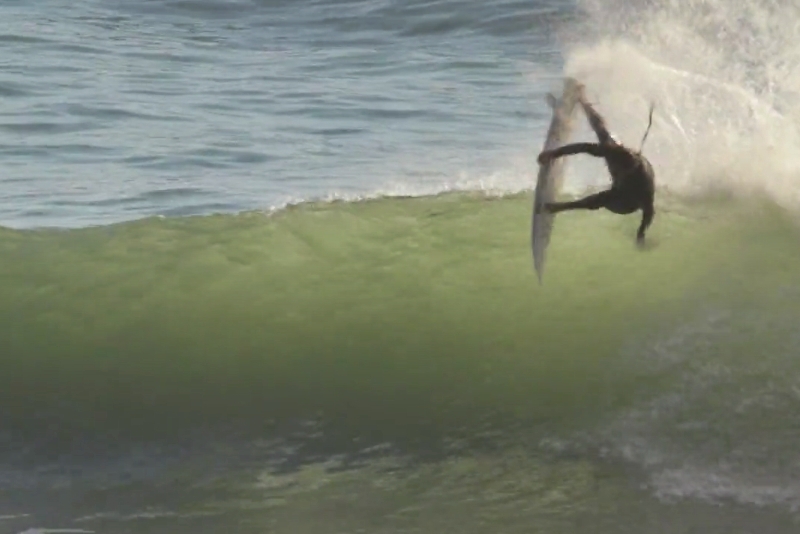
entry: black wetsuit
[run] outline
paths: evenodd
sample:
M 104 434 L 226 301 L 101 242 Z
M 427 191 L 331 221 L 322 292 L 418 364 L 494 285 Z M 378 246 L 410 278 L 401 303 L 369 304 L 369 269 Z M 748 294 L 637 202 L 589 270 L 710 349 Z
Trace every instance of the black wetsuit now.
M 575 209 L 588 209 L 592 210 L 603 208 L 618 214 L 629 214 L 642 209 L 642 220 L 637 233 L 637 241 L 643 242 L 645 232 L 652 222 L 655 212 L 654 206 L 655 184 L 654 171 L 649 161 L 640 153 L 632 151 L 615 141 L 609 132 L 602 117 L 586 102 L 582 100 L 582 105 L 589 121 L 598 138 L 599 143 L 577 143 L 566 145 L 540 155 L 540 161 L 549 158 L 555 158 L 582 153 L 604 158 L 612 180 L 612 185 L 609 189 L 573 202 L 551 203 L 546 206 L 551 213 Z

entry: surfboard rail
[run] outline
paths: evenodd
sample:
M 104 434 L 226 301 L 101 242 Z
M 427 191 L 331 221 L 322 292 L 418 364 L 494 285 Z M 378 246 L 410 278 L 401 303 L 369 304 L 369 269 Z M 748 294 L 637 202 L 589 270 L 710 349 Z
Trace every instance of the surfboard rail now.
M 560 191 L 563 183 L 565 160 L 560 158 L 540 165 L 534 196 L 533 210 L 531 228 L 531 244 L 535 268 L 540 286 L 542 285 L 547 248 L 549 244 L 554 222 L 554 215 L 543 210 L 544 204 L 552 201 Z M 569 139 L 574 129 L 576 105 L 578 103 L 579 85 L 575 79 L 565 78 L 561 99 L 550 93 L 546 95 L 547 102 L 553 112 L 544 145 L 542 150 L 551 150 L 566 143 Z

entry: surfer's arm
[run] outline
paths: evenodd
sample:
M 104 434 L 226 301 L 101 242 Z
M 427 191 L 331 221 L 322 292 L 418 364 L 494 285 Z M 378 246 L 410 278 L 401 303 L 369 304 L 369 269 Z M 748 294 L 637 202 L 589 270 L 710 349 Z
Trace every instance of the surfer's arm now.
M 538 163 L 543 164 L 550 160 L 565 156 L 579 154 L 583 153 L 591 155 L 595 157 L 605 157 L 606 153 L 605 147 L 597 143 L 591 143 L 584 142 L 565 145 L 553 150 L 547 151 L 543 151 L 538 158 Z
M 654 207 L 652 203 L 645 205 L 642 209 L 642 218 L 641 223 L 637 232 L 637 242 L 641 244 L 643 242 L 646 229 L 651 225 L 655 212 Z

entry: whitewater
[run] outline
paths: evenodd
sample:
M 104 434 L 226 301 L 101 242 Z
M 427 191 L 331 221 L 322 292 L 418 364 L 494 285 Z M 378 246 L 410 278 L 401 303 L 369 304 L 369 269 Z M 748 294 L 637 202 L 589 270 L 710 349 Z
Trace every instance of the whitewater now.
M 563 1 L 224 0 L 83 1 L 5 2 L 0 9 L 0 532 L 142 533 L 442 533 L 794 533 L 800 523 L 800 247 L 797 214 L 800 188 L 799 7 L 768 1 Z M 532 189 L 549 112 L 543 95 L 559 90 L 564 76 L 577 77 L 622 142 L 638 147 L 653 102 L 653 126 L 643 150 L 657 171 L 657 214 L 644 251 L 633 245 L 639 217 L 577 211 L 557 216 L 543 286 L 535 278 L 529 247 Z M 603 164 L 586 156 L 569 159 L 564 196 L 585 194 L 609 183 Z M 592 136 L 579 113 L 574 140 Z

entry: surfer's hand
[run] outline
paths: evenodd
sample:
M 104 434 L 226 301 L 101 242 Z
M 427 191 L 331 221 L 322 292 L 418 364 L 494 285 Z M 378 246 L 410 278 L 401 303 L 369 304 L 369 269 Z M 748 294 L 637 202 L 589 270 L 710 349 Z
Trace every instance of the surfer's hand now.
M 552 152 L 550 151 L 544 151 L 539 154 L 537 160 L 540 165 L 543 165 L 547 163 L 552 160 Z

